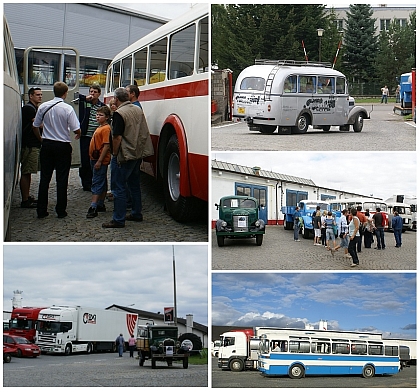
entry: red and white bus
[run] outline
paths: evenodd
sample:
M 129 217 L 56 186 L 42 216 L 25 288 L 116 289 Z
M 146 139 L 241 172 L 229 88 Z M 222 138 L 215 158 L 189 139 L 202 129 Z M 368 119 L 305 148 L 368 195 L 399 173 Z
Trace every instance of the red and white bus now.
M 176 221 L 186 221 L 195 216 L 198 210 L 207 212 L 208 186 L 209 112 L 210 108 L 209 95 L 209 4 L 198 4 L 182 16 L 167 23 L 131 45 L 116 56 L 108 68 L 104 102 L 109 103 L 116 88 L 138 83 L 140 91 L 139 100 L 143 108 L 150 131 L 155 151 L 154 156 L 144 160 L 141 168 L 145 171 L 151 173 L 158 179 L 163 179 L 163 183 L 167 210 Z

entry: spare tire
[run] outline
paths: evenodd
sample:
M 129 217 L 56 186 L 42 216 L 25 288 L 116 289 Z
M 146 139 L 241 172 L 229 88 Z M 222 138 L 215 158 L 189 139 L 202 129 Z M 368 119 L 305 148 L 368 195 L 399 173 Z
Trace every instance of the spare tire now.
M 182 343 L 184 340 L 188 340 L 192 342 L 193 346 L 193 350 L 197 351 L 202 349 L 202 342 L 200 337 L 195 334 L 191 333 L 184 333 L 178 339 L 182 347 Z

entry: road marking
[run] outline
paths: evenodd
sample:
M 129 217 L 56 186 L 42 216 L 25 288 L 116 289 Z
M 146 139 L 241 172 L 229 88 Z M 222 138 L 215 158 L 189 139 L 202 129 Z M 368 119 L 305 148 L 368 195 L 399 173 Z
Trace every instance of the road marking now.
M 238 123 L 230 123 L 218 126 L 212 126 L 212 128 L 223 128 L 232 126 L 237 125 L 243 124 L 240 122 L 236 122 Z
M 416 123 L 412 122 L 406 122 L 404 123 L 413 127 L 416 127 Z

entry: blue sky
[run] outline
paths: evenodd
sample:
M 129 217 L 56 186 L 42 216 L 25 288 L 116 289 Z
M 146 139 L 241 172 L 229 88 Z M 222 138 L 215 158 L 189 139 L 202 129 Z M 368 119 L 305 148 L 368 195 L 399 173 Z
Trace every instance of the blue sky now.
M 13 293 L 16 289 L 23 291 L 22 306 L 78 305 L 103 309 L 114 304 L 125 306 L 133 304 L 133 308 L 153 312 L 163 312 L 164 307 L 172 306 L 174 302 L 173 277 L 173 255 L 172 244 L 141 245 L 128 243 L 123 245 L 108 244 L 32 245 L 3 245 L 3 309 L 11 311 Z M 208 325 L 208 248 L 206 244 L 174 244 L 175 257 L 177 312 L 178 317 L 185 318 L 187 314 L 192 314 L 196 322 Z
M 212 324 L 219 326 L 229 325 L 242 326 L 270 326 L 296 328 L 304 328 L 305 324 L 313 325 L 317 330 L 320 320 L 327 320 L 329 329 L 333 330 L 360 331 L 380 333 L 387 337 L 413 339 L 416 335 L 416 277 L 414 273 L 355 273 L 214 273 L 212 277 Z

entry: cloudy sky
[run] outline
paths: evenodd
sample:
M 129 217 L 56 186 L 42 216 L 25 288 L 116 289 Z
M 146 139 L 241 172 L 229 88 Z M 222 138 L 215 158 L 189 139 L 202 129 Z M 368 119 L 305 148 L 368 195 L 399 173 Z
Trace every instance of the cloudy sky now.
M 103 245 L 4 245 L 3 288 L 3 310 L 12 310 L 13 290 L 23 290 L 22 306 L 79 305 L 103 309 L 114 304 L 131 307 L 146 311 L 163 313 L 163 308 L 173 306 L 173 260 L 172 245 Z M 192 314 L 197 322 L 208 326 L 208 245 L 174 245 L 176 278 L 177 314 L 184 319 L 187 314 Z
M 382 333 L 386 337 L 414 339 L 416 335 L 416 274 L 392 273 L 388 274 L 352 273 L 301 273 L 297 274 L 275 273 L 218 273 L 212 275 L 212 325 L 219 326 L 225 325 L 244 326 L 270 326 L 296 328 L 304 328 L 306 323 L 317 328 L 320 320 L 327 320 L 329 329 L 334 330 L 357 331 Z
M 211 157 L 220 161 L 234 163 L 250 167 L 258 166 L 262 169 L 287 175 L 291 175 L 313 180 L 319 186 L 361 194 L 386 199 L 396 194 L 417 195 L 417 165 L 416 152 L 344 152 L 340 151 L 322 152 L 279 152 L 212 152 Z
M 194 3 L 182 2 L 174 2 L 158 3 L 148 2 L 137 1 L 129 3 L 113 3 L 113 4 L 122 6 L 126 8 L 130 8 L 139 11 L 169 19 L 173 19 L 183 14 L 189 10 Z

